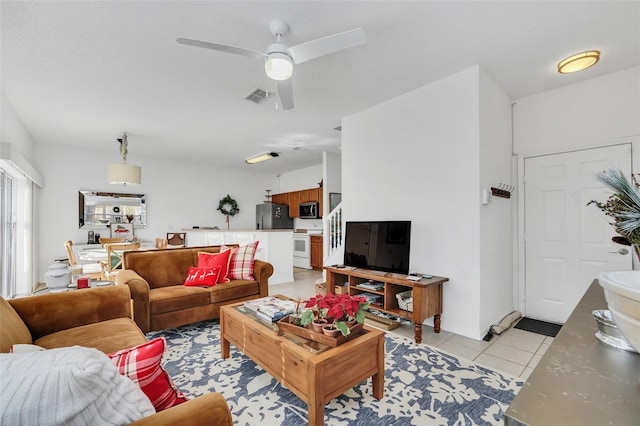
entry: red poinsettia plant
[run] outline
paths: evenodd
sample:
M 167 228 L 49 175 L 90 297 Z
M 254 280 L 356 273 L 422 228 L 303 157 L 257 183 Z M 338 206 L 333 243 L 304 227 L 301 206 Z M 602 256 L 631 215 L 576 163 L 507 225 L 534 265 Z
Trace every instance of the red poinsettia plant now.
M 359 323 L 363 323 L 365 318 L 365 312 L 370 303 L 365 297 L 356 295 L 343 294 L 339 295 L 329 293 L 325 295 L 319 294 L 307 300 L 304 307 L 306 308 L 301 317 L 301 324 L 304 326 L 309 325 L 315 318 L 324 318 L 331 322 L 343 335 L 347 336 L 350 332 L 347 322 L 355 321 Z

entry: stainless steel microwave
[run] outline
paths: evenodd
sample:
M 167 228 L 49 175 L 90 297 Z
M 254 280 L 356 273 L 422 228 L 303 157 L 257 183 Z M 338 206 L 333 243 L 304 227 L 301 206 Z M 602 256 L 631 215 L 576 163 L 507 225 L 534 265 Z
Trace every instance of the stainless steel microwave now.
M 299 204 L 299 218 L 306 219 L 315 219 L 319 218 L 319 202 L 306 202 Z

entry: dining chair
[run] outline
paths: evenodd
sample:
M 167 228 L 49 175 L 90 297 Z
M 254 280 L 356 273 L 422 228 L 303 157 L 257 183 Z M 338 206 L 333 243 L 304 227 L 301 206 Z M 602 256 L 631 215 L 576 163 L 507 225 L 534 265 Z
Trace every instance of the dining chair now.
M 166 234 L 166 238 L 168 242 L 168 246 L 179 247 L 184 247 L 186 242 L 186 232 L 182 233 L 168 233 Z
M 124 268 L 123 260 L 124 260 L 124 251 L 139 250 L 141 243 L 137 242 L 134 243 L 114 243 L 106 244 L 105 247 L 107 251 L 107 255 L 106 260 L 102 261 L 102 266 L 104 276 L 114 275 Z
M 77 260 L 76 262 L 75 254 L 73 248 L 73 243 L 70 239 L 63 244 L 67 253 L 69 264 L 71 266 L 77 265 Z
M 168 240 L 164 238 L 156 238 L 155 241 L 155 248 L 158 249 L 163 249 L 167 248 L 168 242 Z
M 69 263 L 70 266 L 78 265 L 73 247 L 73 243 L 70 239 L 64 243 L 65 250 L 66 250 Z M 88 275 L 93 279 L 103 279 L 105 275 L 101 272 L 84 273 L 83 274 Z
M 124 237 L 102 237 L 98 240 L 103 248 L 104 248 L 106 244 L 117 243 L 122 243 L 126 242 L 126 238 Z

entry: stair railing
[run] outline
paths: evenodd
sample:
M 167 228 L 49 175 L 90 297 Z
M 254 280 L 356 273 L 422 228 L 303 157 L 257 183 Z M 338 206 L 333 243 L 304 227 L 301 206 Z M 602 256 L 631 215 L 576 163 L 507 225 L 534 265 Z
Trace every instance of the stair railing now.
M 327 242 L 324 257 L 326 258 L 331 256 L 342 248 L 343 241 L 343 237 L 342 206 L 340 202 L 328 215 L 323 226 L 325 233 L 325 241 Z

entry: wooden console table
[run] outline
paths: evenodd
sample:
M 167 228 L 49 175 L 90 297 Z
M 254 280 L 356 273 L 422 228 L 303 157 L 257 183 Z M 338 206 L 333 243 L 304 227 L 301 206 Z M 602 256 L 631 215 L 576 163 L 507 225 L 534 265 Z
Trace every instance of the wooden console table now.
M 359 268 L 347 267 L 342 268 L 332 267 L 325 267 L 327 292 L 335 293 L 335 286 L 347 284 L 349 294 L 354 295 L 362 293 L 370 293 L 382 296 L 382 305 L 372 305 L 372 308 L 389 314 L 411 320 L 414 325 L 414 336 L 416 344 L 422 342 L 422 325 L 425 319 L 434 317 L 434 332 L 439 333 L 442 311 L 443 289 L 443 283 L 449 280 L 448 278 L 434 276 L 428 279 L 423 278 L 418 281 L 408 280 L 404 274 L 389 273 Z M 412 290 L 413 304 L 413 312 L 400 309 L 396 294 Z M 369 281 L 383 283 L 384 287 L 378 291 L 360 287 L 358 285 Z

